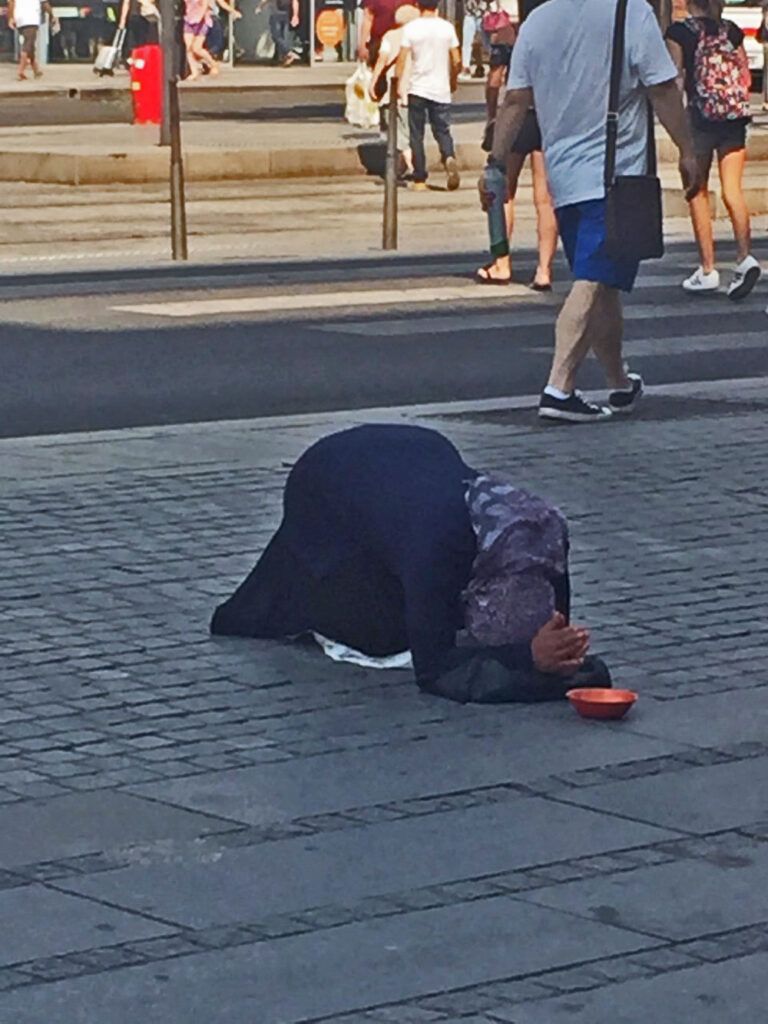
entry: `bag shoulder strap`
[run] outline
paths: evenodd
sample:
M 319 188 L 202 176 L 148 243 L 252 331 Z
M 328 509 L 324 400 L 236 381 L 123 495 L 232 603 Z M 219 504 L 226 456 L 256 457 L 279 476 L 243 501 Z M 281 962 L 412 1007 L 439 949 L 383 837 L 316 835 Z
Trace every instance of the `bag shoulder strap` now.
M 628 0 L 617 0 L 617 4 L 613 38 L 608 110 L 606 128 L 606 146 L 604 170 L 604 182 L 606 193 L 613 185 L 615 174 L 618 127 L 618 114 L 621 78 L 623 69 L 626 29 L 626 17 Z M 649 100 L 647 114 L 648 133 L 647 138 L 647 173 L 655 176 L 657 172 L 657 160 L 653 111 Z
M 624 55 L 627 0 L 617 0 L 613 40 L 606 133 L 606 146 L 604 172 L 604 182 L 606 191 L 612 186 L 615 174 L 619 97 Z

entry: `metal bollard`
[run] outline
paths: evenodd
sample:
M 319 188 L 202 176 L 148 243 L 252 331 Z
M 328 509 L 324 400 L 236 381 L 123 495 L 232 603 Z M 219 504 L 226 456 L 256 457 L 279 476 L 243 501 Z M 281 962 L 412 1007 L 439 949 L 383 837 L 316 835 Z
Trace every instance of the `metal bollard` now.
M 398 104 L 398 80 L 395 76 L 391 83 L 388 113 L 384 189 L 383 236 L 383 250 L 389 250 L 397 249 L 397 167 L 398 162 L 397 139 Z
M 175 261 L 188 259 L 184 188 L 183 159 L 181 144 L 179 107 L 176 80 L 170 80 L 168 89 L 170 132 L 171 137 L 170 158 L 171 239 L 172 243 L 172 257 Z

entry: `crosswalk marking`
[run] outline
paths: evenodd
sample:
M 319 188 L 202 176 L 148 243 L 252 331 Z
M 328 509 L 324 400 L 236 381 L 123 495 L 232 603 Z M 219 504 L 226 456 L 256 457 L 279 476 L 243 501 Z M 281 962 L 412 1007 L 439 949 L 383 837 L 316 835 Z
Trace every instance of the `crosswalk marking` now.
M 488 287 L 473 282 L 468 284 L 405 289 L 367 289 L 297 294 L 258 295 L 122 305 L 110 307 L 115 311 L 174 318 L 186 318 L 209 315 L 278 312 L 283 311 L 292 312 L 315 309 L 338 309 L 348 307 L 365 307 L 400 304 L 416 304 L 457 300 L 488 300 Z M 531 297 L 531 292 L 523 285 L 511 285 L 504 291 L 505 295 Z

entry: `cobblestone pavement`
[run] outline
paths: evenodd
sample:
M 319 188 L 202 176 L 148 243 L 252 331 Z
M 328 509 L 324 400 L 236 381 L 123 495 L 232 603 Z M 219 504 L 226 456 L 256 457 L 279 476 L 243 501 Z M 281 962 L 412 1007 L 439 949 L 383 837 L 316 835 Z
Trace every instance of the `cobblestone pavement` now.
M 768 382 L 755 380 L 651 388 L 639 418 L 592 429 L 538 428 L 525 400 L 0 441 L 0 609 L 4 625 L 0 721 L 0 912 L 3 921 L 0 1010 L 2 1024 L 228 1024 L 232 1022 L 486 1022 L 608 1024 L 721 1024 L 762 1019 L 768 955 L 768 818 L 764 797 L 768 777 L 764 593 Z M 509 475 L 559 502 L 571 520 L 576 617 L 588 623 L 618 682 L 640 691 L 638 706 L 621 723 L 587 723 L 563 705 L 464 708 L 419 694 L 405 672 L 379 673 L 332 664 L 313 648 L 208 637 L 211 609 L 247 571 L 278 521 L 282 481 L 292 461 L 316 436 L 371 418 L 419 420 L 449 433 L 470 463 Z

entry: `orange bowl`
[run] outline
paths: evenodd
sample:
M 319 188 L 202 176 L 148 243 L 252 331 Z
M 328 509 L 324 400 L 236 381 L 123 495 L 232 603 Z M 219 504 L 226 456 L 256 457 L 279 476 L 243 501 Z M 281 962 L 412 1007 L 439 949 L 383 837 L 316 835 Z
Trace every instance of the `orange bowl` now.
M 637 694 L 631 690 L 604 688 L 578 688 L 567 691 L 566 695 L 572 705 L 581 716 L 590 718 L 607 719 L 618 719 L 624 716 L 637 699 Z

